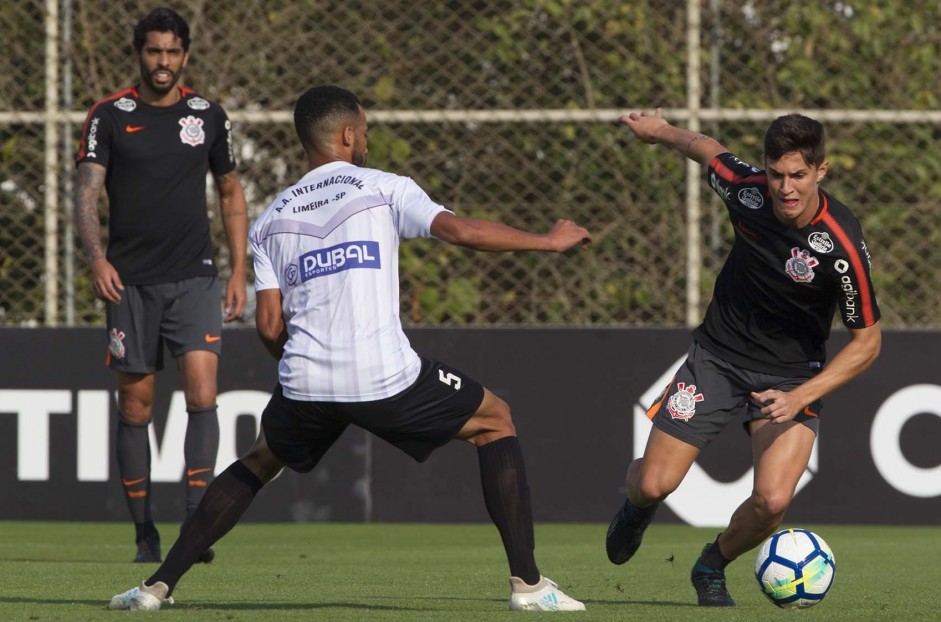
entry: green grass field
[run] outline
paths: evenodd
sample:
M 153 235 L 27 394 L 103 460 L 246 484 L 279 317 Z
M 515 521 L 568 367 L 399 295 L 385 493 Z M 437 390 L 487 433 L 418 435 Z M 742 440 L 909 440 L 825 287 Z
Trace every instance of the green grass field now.
M 497 532 L 491 525 L 356 525 L 324 524 L 241 524 L 216 546 L 216 563 L 196 567 L 176 586 L 176 604 L 153 614 L 168 619 L 207 620 L 423 620 L 446 621 L 519 619 L 530 614 L 507 611 L 507 570 Z M 804 526 L 819 532 L 833 548 L 838 567 L 834 588 L 822 604 L 805 611 L 780 611 L 762 596 L 752 575 L 754 556 L 750 553 L 728 567 L 729 589 L 739 605 L 732 609 L 700 609 L 687 575 L 703 544 L 714 537 L 717 530 L 653 524 L 637 557 L 623 567 L 610 565 L 603 548 L 605 524 L 538 524 L 536 556 L 542 572 L 557 581 L 565 592 L 587 603 L 585 613 L 547 614 L 588 620 L 701 621 L 805 620 L 824 621 L 941 621 L 941 528 L 911 527 Z M 116 620 L 132 614 L 106 610 L 110 596 L 138 584 L 155 566 L 133 564 L 132 527 L 124 524 L 0 522 L 0 620 Z M 162 525 L 165 551 L 176 535 L 175 526 Z

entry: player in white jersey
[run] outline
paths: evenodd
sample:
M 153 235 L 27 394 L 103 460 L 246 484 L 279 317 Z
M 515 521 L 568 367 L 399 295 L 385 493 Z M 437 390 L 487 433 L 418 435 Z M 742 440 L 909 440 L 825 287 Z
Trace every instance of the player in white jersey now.
M 256 291 L 280 291 L 288 330 L 299 336 L 288 340 L 279 367 L 279 379 L 287 398 L 304 401 L 357 402 L 391 397 L 414 383 L 420 368 L 419 358 L 410 348 L 399 319 L 399 295 L 398 254 L 399 238 L 429 237 L 432 220 L 445 209 L 432 201 L 411 179 L 341 161 L 333 161 L 317 167 L 279 195 L 256 222 L 249 236 L 256 266 Z
M 534 558 L 533 520 L 524 463 L 508 404 L 459 370 L 415 353 L 410 346 L 399 320 L 398 248 L 401 238 L 430 237 L 478 250 L 499 251 L 533 250 L 559 252 L 590 241 L 590 232 L 568 220 L 559 220 L 546 235 L 526 232 L 496 222 L 459 217 L 434 202 L 411 179 L 364 167 L 367 153 L 367 117 L 355 95 L 337 86 L 320 86 L 303 93 L 295 107 L 295 128 L 307 155 L 310 172 L 276 198 L 252 227 L 250 238 L 256 271 L 257 329 L 264 344 L 279 361 L 279 384 L 262 416 L 262 429 L 252 449 L 215 479 L 163 563 L 142 585 L 112 598 L 112 609 L 158 609 L 202 552 L 233 528 L 260 489 L 285 466 L 308 473 L 351 423 L 375 434 L 422 462 L 438 447 L 457 437 L 477 446 L 485 505 L 502 538 L 510 569 L 510 609 L 537 611 L 583 611 L 584 604 L 565 595 L 555 583 L 540 574 Z

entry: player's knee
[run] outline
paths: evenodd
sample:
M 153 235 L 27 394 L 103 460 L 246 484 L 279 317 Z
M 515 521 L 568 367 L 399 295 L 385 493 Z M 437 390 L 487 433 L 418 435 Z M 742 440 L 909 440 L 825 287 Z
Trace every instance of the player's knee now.
M 779 524 L 790 504 L 792 495 L 776 491 L 768 492 L 755 492 L 753 496 L 753 502 L 758 516 L 765 522 L 769 524 Z
M 516 429 L 513 423 L 509 405 L 503 400 L 495 396 L 487 401 L 486 405 L 476 412 L 471 419 L 467 422 L 458 437 L 466 440 L 479 447 L 504 437 L 516 436 Z
M 216 407 L 216 400 L 217 396 L 214 388 L 207 387 L 195 390 L 187 391 L 185 395 L 186 405 L 188 411 L 204 411 Z
M 634 491 L 636 497 L 635 501 L 641 501 L 645 503 L 656 503 L 662 501 L 677 488 L 668 483 L 654 478 L 645 478 L 641 477 L 638 481 Z
M 662 501 L 676 490 L 682 480 L 673 476 L 671 472 L 661 470 L 649 465 L 642 459 L 637 459 L 629 466 L 627 480 L 629 494 L 634 502 L 641 502 L 644 506 L 648 503 L 657 503 Z
M 118 416 L 120 420 L 129 425 L 140 426 L 146 425 L 150 422 L 152 410 L 150 404 L 146 404 L 138 400 L 126 400 L 119 400 Z
M 505 437 L 516 436 L 516 430 L 511 419 L 489 419 L 482 425 L 478 426 L 476 433 L 469 437 L 470 441 L 477 446 L 481 446 Z
M 241 462 L 264 483 L 271 481 L 281 470 L 284 466 L 266 446 L 260 446 L 256 445 L 246 454 L 240 458 Z
M 501 433 L 504 436 L 512 436 L 516 435 L 516 430 L 513 422 L 510 408 L 507 402 L 500 398 L 496 398 L 492 420 L 495 432 Z

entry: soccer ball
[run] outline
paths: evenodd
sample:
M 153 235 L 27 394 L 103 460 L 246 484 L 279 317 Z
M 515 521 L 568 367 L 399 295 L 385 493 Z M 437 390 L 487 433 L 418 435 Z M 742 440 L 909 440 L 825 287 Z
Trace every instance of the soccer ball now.
M 783 608 L 807 608 L 819 603 L 827 594 L 833 584 L 836 571 L 835 559 L 829 546 L 820 536 L 806 529 L 789 529 L 777 532 L 765 541 L 758 552 L 755 569 L 755 576 L 763 593 L 776 605 Z

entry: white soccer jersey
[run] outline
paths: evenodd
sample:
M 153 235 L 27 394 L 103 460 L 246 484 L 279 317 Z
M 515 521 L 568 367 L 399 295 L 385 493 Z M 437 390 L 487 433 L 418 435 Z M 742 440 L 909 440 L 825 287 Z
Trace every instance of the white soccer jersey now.
M 398 250 L 400 238 L 429 237 L 432 219 L 445 208 L 433 202 L 412 179 L 339 161 L 317 167 L 279 195 L 252 226 L 250 239 L 256 277 L 255 290 L 280 289 L 288 338 L 279 366 L 279 379 L 286 397 L 302 401 L 360 402 L 381 399 L 395 395 L 416 381 L 421 363 L 402 330 L 399 314 Z

